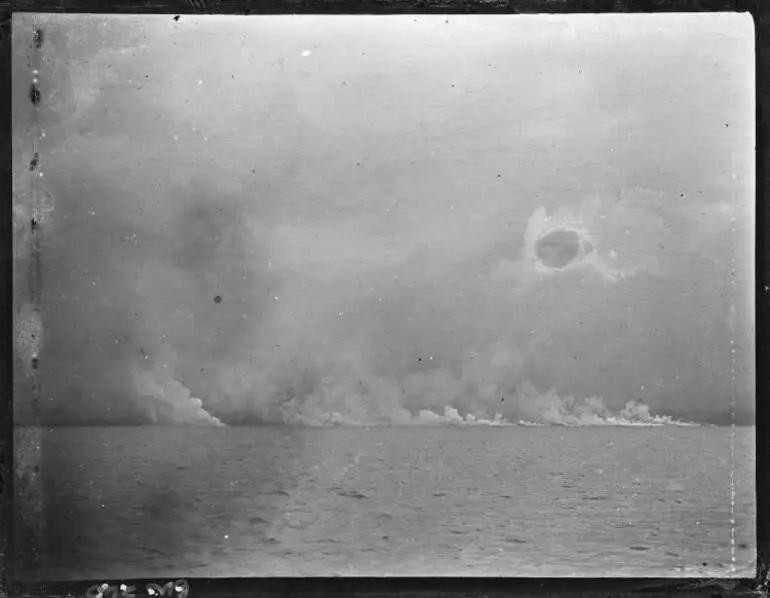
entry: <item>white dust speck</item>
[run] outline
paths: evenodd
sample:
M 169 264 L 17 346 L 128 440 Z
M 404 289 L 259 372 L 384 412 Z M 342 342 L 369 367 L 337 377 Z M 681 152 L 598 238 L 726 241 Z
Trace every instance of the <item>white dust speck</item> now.
M 308 57 L 313 53 L 309 50 L 306 50 L 301 53 L 302 58 L 303 57 Z
M 178 141 L 179 137 L 178 135 L 173 135 L 173 139 L 174 141 Z
M 225 539 L 229 539 L 229 535 L 225 534 L 224 537 Z
M 280 298 L 278 296 L 274 296 L 274 300 L 276 301 Z
M 202 85 L 203 84 L 203 80 L 199 80 L 198 83 L 198 85 Z

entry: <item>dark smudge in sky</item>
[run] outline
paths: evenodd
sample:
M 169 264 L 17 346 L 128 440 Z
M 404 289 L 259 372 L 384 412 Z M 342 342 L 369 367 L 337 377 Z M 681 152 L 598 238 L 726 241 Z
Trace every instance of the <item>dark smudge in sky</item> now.
M 563 268 L 573 261 L 578 255 L 580 251 L 580 239 L 577 233 L 573 231 L 557 230 L 546 235 L 539 239 L 536 244 L 536 252 L 538 257 L 544 265 L 550 268 Z

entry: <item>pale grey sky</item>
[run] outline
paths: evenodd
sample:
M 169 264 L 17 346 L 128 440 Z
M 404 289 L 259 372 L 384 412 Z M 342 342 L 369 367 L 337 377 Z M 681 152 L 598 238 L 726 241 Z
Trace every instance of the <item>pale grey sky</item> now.
M 214 415 L 269 414 L 274 404 L 296 397 L 296 408 L 386 417 L 392 410 L 452 407 L 483 414 L 498 408 L 499 396 L 525 385 L 580 397 L 600 394 L 614 408 L 639 397 L 655 409 L 727 411 L 733 389 L 744 407 L 753 404 L 753 366 L 754 36 L 749 16 L 681 15 L 294 17 L 42 16 L 48 61 L 41 69 L 44 184 L 57 203 L 43 230 L 43 307 L 46 336 L 40 363 L 45 413 L 121 418 L 135 409 L 134 367 L 171 370 Z M 591 249 L 565 271 L 553 272 L 535 260 L 535 240 L 562 226 L 579 232 Z M 26 85 L 16 85 L 15 131 L 27 128 Z M 18 46 L 13 76 L 28 79 L 27 48 Z M 28 27 L 32 16 L 22 15 L 14 25 Z

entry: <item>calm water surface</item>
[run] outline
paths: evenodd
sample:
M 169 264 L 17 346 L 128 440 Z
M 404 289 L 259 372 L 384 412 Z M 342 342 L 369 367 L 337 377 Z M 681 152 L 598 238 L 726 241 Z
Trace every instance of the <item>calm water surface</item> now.
M 754 428 L 736 428 L 735 458 L 731 463 L 730 428 L 515 428 L 300 428 L 276 427 L 200 428 L 138 427 L 130 428 L 63 428 L 39 430 L 42 486 L 39 565 L 21 565 L 21 578 L 54 579 L 161 577 L 354 575 L 651 576 L 753 576 L 755 563 Z M 734 507 L 731 511 L 731 464 L 735 481 Z M 20 525 L 17 538 L 28 532 Z

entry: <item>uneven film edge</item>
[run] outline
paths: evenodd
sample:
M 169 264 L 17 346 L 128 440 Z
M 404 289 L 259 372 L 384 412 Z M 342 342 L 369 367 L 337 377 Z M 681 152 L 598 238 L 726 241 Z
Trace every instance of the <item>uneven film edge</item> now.
M 10 241 L 2 255 L 9 289 L 2 295 L 15 324 L 16 351 L 8 329 L 10 363 L 6 368 L 7 399 L 0 408 L 0 491 L 3 517 L 0 529 L 0 567 L 2 588 L 10 596 L 88 596 L 92 598 L 111 598 L 139 596 L 212 596 L 321 594 L 467 596 L 539 595 L 556 593 L 590 595 L 666 595 L 751 596 L 767 594 L 769 562 L 767 503 L 759 489 L 767 487 L 767 467 L 761 467 L 768 455 L 768 443 L 758 434 L 757 441 L 758 537 L 758 571 L 755 579 L 521 579 L 425 578 L 344 579 L 340 578 L 272 579 L 187 579 L 159 583 L 155 580 L 86 580 L 75 582 L 13 583 L 14 477 L 26 476 L 22 483 L 29 492 L 29 484 L 41 492 L 38 463 L 29 463 L 17 475 L 14 466 L 13 419 L 13 354 L 26 355 L 34 379 L 42 331 L 34 287 L 37 280 L 34 224 L 30 224 L 33 238 L 26 238 L 27 255 L 31 255 L 30 275 L 23 272 L 14 273 L 14 240 L 18 235 L 9 219 L 3 222 Z M 493 4 L 462 2 L 410 5 L 409 12 L 622 12 L 640 10 L 635 6 L 644 4 L 646 11 L 669 10 L 672 5 L 685 12 L 684 3 L 617 1 L 574 4 L 570 10 L 557 10 L 573 3 L 546 0 L 532 2 L 522 1 Z M 6 142 L 6 158 L 3 182 L 12 190 L 15 209 L 19 190 L 29 194 L 29 205 L 35 213 L 31 222 L 40 216 L 41 198 L 35 187 L 34 168 L 18 179 L 9 164 L 15 152 L 30 153 L 29 164 L 37 162 L 34 146 L 17 148 Z M 767 104 L 767 21 L 756 17 L 757 43 L 757 109 L 759 114 Z M 274 1 L 265 4 L 265 12 L 361 12 L 360 5 L 346 2 L 302 3 L 284 2 L 279 8 Z M 761 292 L 767 279 L 764 268 L 764 202 L 757 201 L 757 299 L 762 308 L 768 303 L 767 294 Z M 10 19 L 5 18 L 2 25 L 2 46 L 8 93 L 4 95 L 6 139 L 11 139 L 11 58 Z M 256 2 L 191 4 L 183 14 L 203 14 L 213 11 L 236 14 L 263 12 Z M 103 3 L 64 8 L 40 2 L 34 6 L 25 5 L 23 11 L 120 12 L 134 11 L 130 6 L 105 7 Z M 757 197 L 764 197 L 765 163 L 764 149 L 767 132 L 763 122 L 757 121 Z M 25 319 L 18 317 L 11 281 L 19 285 L 19 277 L 31 282 L 28 291 L 31 297 Z M 741 10 L 736 2 L 686 2 L 690 10 Z M 177 12 L 181 5 L 160 2 L 143 8 L 148 12 Z M 377 3 L 378 12 L 406 12 L 400 2 Z M 40 39 L 39 29 L 27 31 L 30 39 L 25 42 L 32 56 Z M 36 82 L 20 84 L 31 89 L 29 109 L 34 110 L 35 93 L 44 95 L 36 101 L 45 101 L 44 90 L 33 91 Z M 764 308 L 757 309 L 758 339 L 765 330 Z M 765 389 L 763 369 L 758 367 L 758 395 Z M 39 439 L 30 438 L 26 446 L 39 454 Z M 757 401 L 758 418 L 761 422 L 766 408 Z M 764 361 L 764 348 L 757 346 L 757 362 Z

